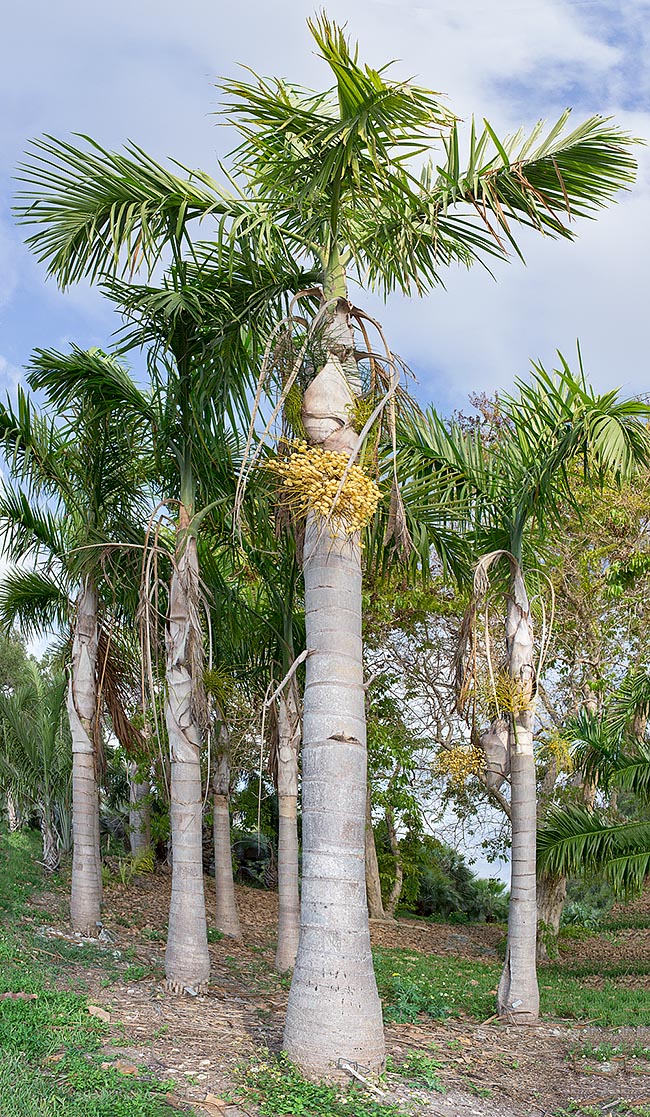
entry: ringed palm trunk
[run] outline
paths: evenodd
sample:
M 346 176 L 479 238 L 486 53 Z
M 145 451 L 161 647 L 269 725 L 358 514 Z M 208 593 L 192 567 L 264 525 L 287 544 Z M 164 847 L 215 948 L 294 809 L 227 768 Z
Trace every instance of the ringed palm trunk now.
M 507 606 L 506 637 L 510 676 L 519 695 L 518 710 L 511 715 L 509 734 L 512 827 L 511 882 L 506 957 L 498 988 L 497 1005 L 499 1014 L 521 1023 L 536 1020 L 539 1014 L 539 995 L 536 972 L 536 780 L 533 750 L 534 699 L 533 632 L 529 603 L 521 570 L 518 565 L 513 570 Z
M 187 508 L 180 506 L 175 567 L 171 581 L 166 637 L 166 671 L 167 691 L 165 709 L 171 760 L 172 889 L 165 964 L 168 989 L 173 992 L 204 991 L 208 983 L 210 971 L 204 893 L 202 851 L 202 787 L 200 762 L 201 732 L 196 713 L 194 694 L 196 681 L 193 677 L 199 659 L 197 652 L 201 645 L 201 633 L 198 619 L 199 579 L 196 538 L 188 532 L 190 517 Z
M 370 919 L 384 920 L 385 916 L 381 890 L 381 885 L 374 833 L 372 824 L 371 797 L 369 785 L 366 791 L 365 851 L 365 868 L 368 911 Z
M 303 557 L 307 659 L 303 725 L 302 798 L 302 880 L 300 941 L 288 1003 L 284 1042 L 288 1055 L 308 1077 L 333 1081 L 349 1078 L 339 1063 L 359 1064 L 372 1076 L 383 1070 L 385 1051 L 381 1009 L 371 957 L 365 878 L 365 835 L 367 763 L 362 651 L 362 577 L 359 533 L 348 535 L 333 521 L 326 527 L 311 513 L 306 522 Z M 346 373 L 353 361 L 353 340 L 346 301 L 340 297 L 328 337 Z M 310 438 L 340 452 L 355 445 L 355 433 L 341 413 L 331 409 L 333 437 Z M 308 388 L 303 404 L 303 422 L 308 401 Z
M 296 680 L 292 677 L 287 687 L 286 696 L 283 692 L 278 699 L 278 735 L 277 785 L 279 808 L 278 864 L 278 892 L 279 900 L 278 923 L 278 942 L 274 965 L 277 971 L 284 972 L 293 969 L 297 953 L 300 929 L 300 904 L 299 893 L 297 811 L 298 777 L 298 753 L 301 733 Z
M 130 794 L 129 817 L 129 837 L 131 853 L 135 856 L 143 853 L 151 847 L 150 805 L 150 785 L 148 780 L 138 781 L 137 776 L 137 765 L 133 763 L 129 765 L 129 790 Z
M 230 745 L 227 727 L 222 720 L 219 730 L 219 741 L 215 764 L 214 787 L 214 814 L 213 818 L 216 904 L 216 929 L 235 939 L 241 938 L 241 928 L 236 904 L 232 866 L 232 855 L 230 825 Z
M 73 929 L 87 936 L 96 936 L 101 926 L 101 907 L 102 891 L 99 823 L 99 799 L 94 742 L 97 713 L 97 690 L 98 606 L 97 591 L 88 579 L 78 599 L 74 629 L 71 672 L 68 690 L 67 705 L 72 741 L 73 762 L 72 777 L 73 849 L 70 911 Z

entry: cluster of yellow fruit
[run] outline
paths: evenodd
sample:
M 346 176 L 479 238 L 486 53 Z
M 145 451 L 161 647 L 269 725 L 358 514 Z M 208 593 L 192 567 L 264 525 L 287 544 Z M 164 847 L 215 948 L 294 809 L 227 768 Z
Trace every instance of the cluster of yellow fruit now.
M 436 766 L 437 774 L 447 777 L 450 781 L 458 786 L 462 786 L 470 776 L 478 775 L 481 769 L 485 768 L 486 758 L 482 749 L 474 746 L 455 746 L 450 749 L 441 749 L 437 755 Z
M 295 443 L 292 453 L 287 457 L 268 463 L 268 467 L 278 475 L 282 484 L 281 499 L 283 504 L 288 507 L 298 516 L 305 516 L 310 510 L 325 518 L 332 516 L 348 534 L 360 531 L 374 516 L 380 497 L 380 491 L 372 479 L 356 464 L 349 467 L 341 492 L 337 495 L 341 481 L 348 464 L 348 456 L 300 441 Z

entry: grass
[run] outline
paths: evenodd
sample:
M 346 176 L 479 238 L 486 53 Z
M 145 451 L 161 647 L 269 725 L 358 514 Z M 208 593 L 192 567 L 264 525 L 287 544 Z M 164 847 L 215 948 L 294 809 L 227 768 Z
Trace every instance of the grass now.
M 244 1068 L 241 1073 L 241 1086 L 248 1100 L 257 1105 L 261 1117 L 369 1117 L 403 1117 L 403 1110 L 396 1105 L 383 1103 L 361 1089 L 354 1087 L 339 1087 L 309 1082 L 302 1078 L 296 1068 L 283 1057 L 274 1058 L 267 1055 L 258 1062 Z
M 55 989 L 56 978 L 80 961 L 105 964 L 114 961 L 110 952 L 91 946 L 76 947 L 64 940 L 48 940 L 47 952 L 25 917 L 25 901 L 42 883 L 42 873 L 34 861 L 38 853 L 38 835 L 26 834 L 0 835 L 0 992 L 22 992 L 36 995 L 33 1000 L 0 1000 L 0 1112 L 3 1117 L 171 1117 L 179 1112 L 167 1103 L 165 1096 L 173 1083 L 162 1083 L 144 1074 L 124 1076 L 101 1049 L 109 1033 L 107 1026 L 89 1014 L 85 995 Z
M 375 967 L 386 1022 L 413 1022 L 421 1012 L 435 1019 L 464 1016 L 484 1021 L 493 1015 L 500 968 L 498 964 L 424 955 L 397 949 L 376 949 L 374 953 Z M 549 965 L 539 970 L 541 1012 L 546 1017 L 594 1021 L 599 1025 L 613 1027 L 650 1025 L 650 1006 L 646 990 L 629 988 L 617 982 L 617 978 L 630 974 L 648 974 L 648 965 L 621 963 L 604 967 L 598 962 L 581 964 L 568 973 L 558 965 Z M 606 980 L 597 990 L 578 979 L 582 977 L 602 975 Z
M 579 1058 L 599 1062 L 607 1062 L 615 1058 L 633 1059 L 643 1061 L 650 1061 L 650 1047 L 639 1042 L 633 1044 L 604 1042 L 594 1045 L 590 1041 L 572 1049 L 569 1053 L 568 1058 Z

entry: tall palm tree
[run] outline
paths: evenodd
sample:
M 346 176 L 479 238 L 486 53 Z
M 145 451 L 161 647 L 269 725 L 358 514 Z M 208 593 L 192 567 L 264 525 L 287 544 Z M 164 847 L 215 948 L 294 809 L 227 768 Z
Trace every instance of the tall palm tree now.
M 60 840 L 58 826 L 61 816 L 66 814 L 71 791 L 72 757 L 69 738 L 62 724 L 66 688 L 65 679 L 45 680 L 35 664 L 30 663 L 23 681 L 8 695 L 0 694 L 0 782 L 10 790 L 15 800 L 38 814 L 43 846 L 43 868 L 49 873 L 56 871 L 60 863 Z
M 505 644 L 509 702 L 497 712 L 498 724 L 505 727 L 505 760 L 500 774 L 510 774 L 512 835 L 510 908 L 506 957 L 498 992 L 498 1011 L 516 1020 L 535 1019 L 540 1011 L 535 962 L 536 938 L 536 783 L 533 738 L 535 711 L 536 677 L 533 617 L 523 570 L 533 565 L 548 532 L 559 522 L 560 500 L 572 498 L 567 463 L 581 457 L 589 476 L 608 469 L 623 475 L 648 458 L 650 445 L 643 421 L 649 412 L 647 406 L 635 400 L 620 400 L 616 391 L 598 395 L 588 388 L 583 375 L 575 379 L 565 362 L 554 377 L 537 365 L 530 384 L 520 383 L 518 396 L 503 399 L 501 436 L 492 444 L 486 444 L 479 431 L 468 431 L 456 422 L 446 422 L 432 409 L 400 431 L 401 468 L 412 480 L 412 501 L 433 502 L 436 518 L 444 507 L 469 536 L 476 561 L 478 590 L 469 618 L 474 624 L 479 599 L 485 599 L 491 565 L 505 564 Z
M 200 576 L 199 527 L 209 523 L 213 536 L 232 548 L 230 526 L 225 526 L 234 491 L 233 430 L 247 421 L 247 387 L 257 351 L 256 337 L 246 325 L 252 319 L 268 329 L 285 307 L 285 289 L 303 278 L 299 268 L 285 268 L 279 279 L 267 269 L 249 267 L 246 259 L 232 256 L 228 268 L 217 266 L 207 251 L 200 260 L 180 261 L 166 272 L 160 288 L 106 280 L 105 291 L 125 316 L 121 353 L 138 346 L 147 350 L 152 388 L 144 393 L 129 379 L 106 366 L 92 375 L 59 377 L 56 387 L 59 402 L 82 398 L 94 409 L 114 408 L 127 424 L 145 428 L 152 447 L 153 469 L 163 510 L 173 509 L 165 639 L 165 718 L 171 761 L 172 889 L 166 958 L 167 987 L 175 992 L 204 989 L 210 976 L 202 864 L 202 792 L 201 754 L 208 723 L 204 679 L 204 634 L 201 615 L 205 605 Z M 227 750 L 217 749 L 218 807 L 223 805 L 222 787 Z M 152 585 L 142 586 L 145 602 L 154 592 Z M 164 538 L 159 535 L 155 549 L 164 548 Z
M 19 202 L 19 219 L 36 227 L 28 242 L 62 285 L 143 263 L 151 269 L 168 248 L 176 259 L 191 248 L 191 221 L 202 218 L 214 221 L 216 250 L 223 262 L 236 244 L 257 258 L 313 259 L 320 273 L 319 310 L 309 308 L 308 337 L 313 349 L 301 371 L 302 423 L 312 446 L 353 458 L 358 451 L 363 386 L 356 355 L 369 347 L 355 338 L 347 274 L 385 291 L 423 292 L 440 283 L 446 266 L 520 253 L 513 234 L 517 224 L 571 240 L 574 216 L 591 216 L 635 176 L 629 136 L 598 116 L 568 133 L 566 114 L 545 133 L 542 125 L 501 142 L 490 126 L 471 134 L 465 163 L 456 119 L 432 92 L 388 78 L 386 70 L 360 66 L 342 31 L 323 16 L 309 25 L 321 54 L 334 75 L 334 89 L 315 94 L 279 81 L 228 82 L 226 111 L 243 136 L 233 160 L 234 186 L 222 187 L 204 172 L 171 173 L 132 144 L 124 154 L 112 154 L 94 143 L 77 146 L 54 140 L 38 141 L 21 173 L 27 184 Z M 304 560 L 308 658 L 303 731 L 303 878 L 301 943 L 289 1001 L 285 1043 L 292 1058 L 309 1074 L 340 1077 L 339 1060 L 359 1063 L 375 1073 L 384 1060 L 381 1013 L 371 961 L 362 859 L 365 823 L 365 719 L 361 648 L 361 557 L 359 536 L 331 519 L 325 531 L 313 508 L 305 527 Z M 373 358 L 371 400 L 376 401 L 382 387 L 394 383 L 395 367 L 390 353 L 383 364 Z M 419 159 L 434 146 L 438 148 L 419 174 L 408 159 Z
M 71 645 L 67 703 L 73 754 L 73 851 L 71 918 L 74 929 L 95 936 L 101 926 L 101 876 L 98 781 L 102 766 L 101 710 L 107 704 L 116 734 L 128 745 L 137 737 L 125 712 L 115 642 L 128 582 L 129 557 L 116 568 L 114 542 L 135 541 L 146 498 L 141 436 L 135 426 L 116 422 L 109 411 L 71 405 L 62 410 L 52 384 L 61 376 L 85 377 L 107 367 L 118 380 L 126 375 L 118 363 L 98 351 L 85 352 L 73 347 L 70 354 L 36 350 L 28 377 L 31 387 L 43 389 L 56 419 L 38 413 L 30 399 L 19 389 L 16 408 L 0 407 L 0 443 L 11 475 L 18 486 L 6 481 L 0 497 L 0 532 L 6 552 L 16 565 L 5 573 L 0 592 L 0 613 L 5 624 L 17 623 L 26 635 L 50 633 L 54 627 L 69 628 Z M 21 565 L 27 559 L 33 568 Z

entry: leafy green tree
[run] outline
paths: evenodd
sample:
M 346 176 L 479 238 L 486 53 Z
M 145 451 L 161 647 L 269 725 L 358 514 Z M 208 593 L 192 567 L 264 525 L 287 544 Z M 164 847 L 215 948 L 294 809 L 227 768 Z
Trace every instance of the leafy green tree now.
M 502 142 L 489 126 L 471 133 L 465 162 L 456 118 L 433 93 L 359 63 L 340 29 L 324 16 L 309 24 L 321 54 L 334 75 L 334 89 L 315 94 L 276 80 L 225 83 L 226 111 L 243 136 L 233 160 L 235 188 L 223 188 L 203 172 L 170 173 L 134 145 L 116 155 L 92 143 L 78 147 L 56 140 L 39 141 L 21 173 L 28 183 L 19 203 L 20 220 L 37 225 L 29 244 L 62 285 L 143 263 L 151 269 L 168 248 L 177 260 L 190 245 L 190 222 L 212 218 L 219 259 L 226 261 L 236 242 L 257 259 L 313 260 L 321 275 L 318 293 L 304 296 L 312 363 L 297 363 L 282 382 L 283 405 L 296 382 L 303 398 L 293 410 L 313 449 L 300 461 L 332 462 L 313 453 L 314 449 L 354 459 L 376 409 L 395 389 L 396 367 L 393 355 L 371 360 L 366 393 L 358 361 L 348 274 L 385 291 L 423 292 L 441 282 L 446 266 L 520 253 L 512 232 L 518 223 L 560 238 L 574 236 L 568 217 L 591 216 L 634 177 L 629 137 L 598 116 L 567 133 L 565 115 L 545 133 L 542 125 Z M 361 559 L 359 534 L 332 517 L 324 529 L 315 505 L 307 518 L 303 561 L 308 649 L 303 728 L 303 881 L 301 942 L 289 1003 L 284 1044 L 291 1055 L 308 1074 L 337 1076 L 332 1053 L 378 1072 L 385 1058 L 381 1014 L 371 959 L 360 849 L 364 844 L 366 769 L 361 634 Z M 390 526 L 403 545 L 406 541 L 403 510 L 395 492 Z M 193 489 L 183 484 L 184 533 L 193 516 Z M 439 147 L 420 173 L 414 167 L 434 144 Z

